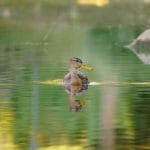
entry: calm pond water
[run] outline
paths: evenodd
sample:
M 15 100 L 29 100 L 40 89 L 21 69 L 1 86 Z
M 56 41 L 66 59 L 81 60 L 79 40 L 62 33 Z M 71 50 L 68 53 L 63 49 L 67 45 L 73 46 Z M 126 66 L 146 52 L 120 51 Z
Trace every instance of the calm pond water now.
M 128 44 L 138 35 L 143 31 L 143 27 L 139 26 L 101 26 L 97 25 L 85 26 L 69 26 L 51 25 L 47 27 L 35 27 L 8 24 L 0 26 L 0 149 L 9 150 L 102 150 L 150 150 L 150 66 L 143 64 L 135 54 L 124 46 Z M 81 110 L 77 112 L 70 111 L 70 96 L 61 84 L 57 84 L 57 79 L 63 79 L 64 75 L 68 72 L 68 60 L 73 57 L 77 57 L 82 58 L 83 62 L 92 66 L 93 70 L 84 72 L 92 83 L 83 93 L 78 94 L 75 98 L 79 101 L 82 106 Z

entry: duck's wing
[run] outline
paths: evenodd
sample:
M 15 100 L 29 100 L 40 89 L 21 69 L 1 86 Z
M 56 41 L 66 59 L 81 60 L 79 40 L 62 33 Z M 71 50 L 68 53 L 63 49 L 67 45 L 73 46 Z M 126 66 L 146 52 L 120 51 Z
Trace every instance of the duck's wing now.
M 79 73 L 77 74 L 80 79 L 82 80 L 83 84 L 88 84 L 89 82 L 88 77 L 81 72 L 77 72 Z

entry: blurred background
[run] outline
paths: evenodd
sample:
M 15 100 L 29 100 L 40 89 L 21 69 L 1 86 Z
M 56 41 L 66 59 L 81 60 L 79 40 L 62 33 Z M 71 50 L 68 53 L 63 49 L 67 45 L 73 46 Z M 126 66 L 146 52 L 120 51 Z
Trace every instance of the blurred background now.
M 150 27 L 150 0 L 12 0 L 1 0 L 0 3 L 0 149 L 9 150 L 128 150 L 150 150 L 150 66 L 143 63 L 135 53 L 125 47 L 130 43 L 141 33 Z M 85 72 L 91 82 L 99 83 L 99 85 L 89 86 L 88 90 L 76 97 L 85 101 L 85 104 L 80 112 L 70 112 L 69 107 L 69 96 L 65 91 L 63 87 L 58 85 L 40 84 L 35 83 L 34 81 L 44 81 L 45 82 L 57 79 L 62 79 L 67 72 L 68 60 L 73 57 L 79 57 L 87 64 L 93 66 L 93 71 L 89 72 Z M 150 51 L 145 52 L 141 50 L 143 55 L 149 55 Z

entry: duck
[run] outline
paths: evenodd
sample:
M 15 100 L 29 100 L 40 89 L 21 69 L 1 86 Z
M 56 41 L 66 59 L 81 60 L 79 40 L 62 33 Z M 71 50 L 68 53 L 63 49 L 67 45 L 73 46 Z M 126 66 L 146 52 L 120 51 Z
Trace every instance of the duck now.
M 74 86 L 77 87 L 73 89 L 77 89 L 73 92 L 77 92 L 76 93 L 81 91 L 87 89 L 87 85 L 89 84 L 89 80 L 88 77 L 81 72 L 80 69 L 88 70 L 92 70 L 92 67 L 91 67 L 82 63 L 84 62 L 79 58 L 74 57 L 70 59 L 69 62 L 69 70 L 68 68 L 69 72 L 64 76 L 63 82 L 65 86 L 65 88 L 69 91 L 70 86 Z

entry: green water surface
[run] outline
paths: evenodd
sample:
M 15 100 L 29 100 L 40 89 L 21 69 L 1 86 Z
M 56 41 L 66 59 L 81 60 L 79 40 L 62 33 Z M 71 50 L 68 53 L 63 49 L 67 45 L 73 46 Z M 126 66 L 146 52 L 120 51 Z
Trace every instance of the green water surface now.
M 55 15 L 57 9 L 60 14 L 59 8 L 53 6 L 51 21 L 44 22 L 46 25 L 36 24 L 36 19 L 31 22 L 24 17 L 20 22 L 20 18 L 6 19 L 1 20 L 0 29 L 0 149 L 9 150 L 90 150 L 139 150 L 150 149 L 150 83 L 150 66 L 144 64 L 135 54 L 125 47 L 129 43 L 146 28 L 142 23 L 136 24 L 136 18 L 131 25 L 131 22 L 124 24 L 117 24 L 117 18 L 110 16 L 114 9 L 109 6 L 105 8 L 98 8 L 93 6 L 83 7 L 78 7 L 79 11 L 79 18 L 70 20 L 64 17 L 62 23 L 60 18 Z M 80 112 L 71 112 L 69 108 L 69 96 L 62 85 L 37 84 L 33 81 L 44 81 L 58 79 L 63 79 L 64 75 L 68 72 L 68 60 L 73 57 L 79 57 L 87 64 L 93 67 L 93 71 L 84 71 L 91 82 L 103 82 L 103 84 L 90 86 L 87 90 L 77 96 L 77 99 L 82 99 L 86 102 Z M 86 13 L 91 10 L 91 15 L 97 14 L 101 18 L 95 19 Z M 108 20 L 99 14 L 101 12 L 109 16 Z M 143 8 L 146 6 L 144 5 L 137 9 L 144 14 Z M 145 19 L 148 12 L 148 8 L 145 12 Z M 117 3 L 116 7 L 124 7 Z M 57 4 L 61 9 L 65 6 Z M 73 8 L 69 4 L 64 7 Z M 124 19 L 131 18 L 127 14 Z M 99 22 L 92 22 L 94 20 L 99 20 Z

